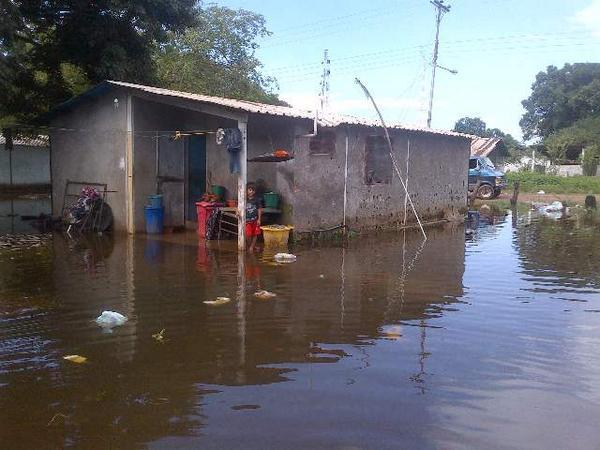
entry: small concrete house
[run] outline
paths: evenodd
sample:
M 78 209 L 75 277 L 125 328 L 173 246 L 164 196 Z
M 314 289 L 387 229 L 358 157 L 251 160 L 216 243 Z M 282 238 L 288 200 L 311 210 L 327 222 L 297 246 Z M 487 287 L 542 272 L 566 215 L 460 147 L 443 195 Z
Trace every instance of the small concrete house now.
M 144 206 L 149 195 L 161 192 L 165 199 L 166 221 L 173 226 L 192 226 L 196 220 L 195 204 L 210 185 L 225 186 L 231 198 L 239 197 L 238 192 L 245 192 L 246 181 L 263 180 L 269 189 L 279 194 L 282 200 L 280 223 L 293 224 L 298 232 L 329 228 L 344 223 L 357 229 L 393 225 L 401 222 L 404 216 L 404 189 L 395 173 L 382 128 L 375 122 L 345 116 L 329 115 L 316 118 L 313 112 L 287 107 L 194 94 L 121 82 L 105 81 L 54 109 L 49 116 L 52 147 L 52 175 L 55 215 L 60 212 L 64 187 L 68 179 L 108 184 L 110 204 L 114 214 L 114 228 L 132 233 L 144 231 Z M 396 160 L 416 208 L 425 222 L 456 214 L 466 203 L 470 137 L 449 131 L 393 126 L 389 128 Z M 218 128 L 238 128 L 243 134 L 240 175 L 230 173 L 228 151 L 217 143 L 215 133 Z M 277 149 L 285 149 L 293 158 L 283 162 L 252 162 L 257 156 L 271 153 Z M 243 195 L 237 206 L 242 210 L 245 201 Z

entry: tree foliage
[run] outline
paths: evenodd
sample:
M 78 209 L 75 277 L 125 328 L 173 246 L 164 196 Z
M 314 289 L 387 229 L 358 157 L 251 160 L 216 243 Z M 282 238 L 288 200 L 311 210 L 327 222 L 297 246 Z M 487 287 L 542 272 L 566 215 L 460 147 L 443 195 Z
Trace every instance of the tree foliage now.
M 474 135 L 482 137 L 493 137 L 502 139 L 507 152 L 511 156 L 515 157 L 520 155 L 524 149 L 524 145 L 521 143 L 511 135 L 497 128 L 487 128 L 487 124 L 480 117 L 463 117 L 456 122 L 453 130 L 457 132 Z
M 559 162 L 565 159 L 575 159 L 573 158 L 568 158 L 571 149 L 573 154 L 578 155 L 582 149 L 586 149 L 586 156 L 591 157 L 600 155 L 598 151 L 600 148 L 600 116 L 597 116 L 579 120 L 572 125 L 564 128 L 554 133 L 544 140 L 544 144 L 547 150 L 548 155 L 552 161 Z
M 275 84 L 273 79 L 265 77 L 260 73 L 261 62 L 255 57 L 256 39 L 270 35 L 263 16 L 243 9 L 237 10 L 210 4 L 205 8 L 197 10 L 195 25 L 182 30 L 168 33 L 167 42 L 158 46 L 154 55 L 159 83 L 163 87 L 190 92 L 229 97 L 271 103 L 280 103 L 273 91 Z
M 600 63 L 577 63 L 575 64 L 565 64 L 561 70 L 554 66 L 549 66 L 546 71 L 537 74 L 530 97 L 521 103 L 526 111 L 520 122 L 525 140 L 535 137 L 544 138 L 559 130 L 570 126 L 579 120 L 600 114 Z
M 469 134 L 483 137 L 486 132 L 487 128 L 486 124 L 483 120 L 478 117 L 473 118 L 469 117 L 463 117 L 458 120 L 455 124 L 454 131 L 466 134 Z
M 268 34 L 263 17 L 252 12 L 209 5 L 205 8 L 196 0 L 96 0 L 92 2 L 80 0 L 52 0 L 40 2 L 1 0 L 0 8 L 0 128 L 26 122 L 55 105 L 85 90 L 91 85 L 106 79 L 150 84 L 200 93 L 231 96 L 256 100 L 276 102 L 278 98 L 272 92 L 274 81 L 261 75 L 259 61 L 254 55 L 256 39 Z

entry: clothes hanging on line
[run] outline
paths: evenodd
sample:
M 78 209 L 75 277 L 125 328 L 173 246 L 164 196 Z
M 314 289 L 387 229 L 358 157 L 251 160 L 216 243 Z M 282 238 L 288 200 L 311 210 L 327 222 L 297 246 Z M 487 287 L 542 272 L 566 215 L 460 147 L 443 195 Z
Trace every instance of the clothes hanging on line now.
M 230 173 L 235 174 L 239 174 L 241 171 L 241 167 L 240 154 L 242 146 L 243 138 L 241 131 L 237 128 L 226 128 L 217 130 L 217 143 L 225 146 L 229 154 L 229 165 Z

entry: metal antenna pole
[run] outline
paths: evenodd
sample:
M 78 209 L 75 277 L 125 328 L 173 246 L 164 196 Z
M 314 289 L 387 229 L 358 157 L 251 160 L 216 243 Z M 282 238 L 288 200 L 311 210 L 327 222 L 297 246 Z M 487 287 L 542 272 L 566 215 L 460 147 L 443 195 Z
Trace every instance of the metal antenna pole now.
M 430 91 L 428 114 L 427 125 L 428 128 L 431 128 L 432 112 L 434 92 L 435 81 L 437 65 L 439 46 L 439 32 L 441 19 L 444 12 L 450 12 L 450 6 L 444 5 L 442 0 L 434 0 L 429 3 L 434 5 L 437 10 L 436 25 L 436 33 L 433 56 L 432 63 L 432 77 Z
M 330 60 L 328 54 L 328 49 L 325 49 L 323 59 L 322 66 L 323 64 L 323 70 L 321 83 L 320 102 L 320 110 L 322 113 L 328 110 L 329 104 L 329 87 L 330 65 Z

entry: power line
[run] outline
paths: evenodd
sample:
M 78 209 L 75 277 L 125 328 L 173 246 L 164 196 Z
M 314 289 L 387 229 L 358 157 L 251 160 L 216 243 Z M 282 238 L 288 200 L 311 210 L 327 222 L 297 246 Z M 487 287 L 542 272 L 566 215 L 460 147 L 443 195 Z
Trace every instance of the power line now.
M 446 41 L 444 48 L 448 51 L 457 47 L 471 46 L 468 50 L 480 49 L 472 44 L 484 43 L 505 42 L 517 41 L 520 45 L 527 42 L 540 42 L 559 41 L 563 40 L 567 41 L 580 39 L 581 35 L 588 35 L 588 31 L 577 31 L 547 34 L 549 33 L 531 34 L 520 34 L 480 38 Z M 428 44 L 421 44 L 415 46 L 389 49 L 340 57 L 331 58 L 332 64 L 335 65 L 341 61 L 350 61 L 355 59 L 359 59 L 363 62 L 369 59 L 376 61 L 382 59 L 389 59 L 389 55 L 410 53 L 414 53 L 422 50 L 428 47 Z M 289 76 L 285 73 L 292 72 L 291 76 L 295 77 L 300 74 L 307 73 L 320 73 L 321 62 L 288 65 L 271 68 L 267 71 L 271 73 L 275 72 L 275 77 L 286 79 Z M 596 45 L 590 41 L 586 41 L 591 45 Z
M 395 4 L 394 7 L 387 6 L 378 8 L 369 8 L 357 11 L 353 13 L 345 15 L 331 17 L 295 26 L 288 26 L 279 30 L 274 30 L 270 36 L 264 39 L 267 41 L 275 41 L 283 39 L 287 39 L 291 36 L 295 36 L 309 34 L 313 34 L 314 29 L 321 30 L 327 27 L 334 27 L 342 25 L 346 26 L 357 18 L 364 22 L 365 18 L 375 18 L 384 15 L 389 15 L 391 11 L 397 11 Z M 420 3 L 420 0 L 413 0 L 410 2 L 405 2 L 408 6 L 413 7 Z
M 485 54 L 477 57 L 482 58 L 490 54 L 498 52 L 514 50 L 530 50 L 550 48 L 569 48 L 593 45 L 587 40 L 579 42 L 557 43 L 544 43 L 540 45 L 523 45 L 525 44 L 489 47 L 451 48 L 444 51 L 455 58 L 468 53 L 480 52 L 485 50 Z M 383 68 L 394 67 L 404 63 L 416 61 L 420 59 L 419 54 L 408 54 L 398 58 L 381 57 L 370 61 L 363 61 L 359 63 L 340 65 L 335 64 L 336 59 L 331 59 L 332 65 L 335 69 L 335 76 L 355 71 L 364 68 L 369 71 Z M 293 82 L 305 80 L 318 77 L 321 71 L 318 69 L 301 72 L 287 76 L 278 77 L 278 79 L 287 82 Z M 467 58 L 474 58 L 472 55 Z M 377 63 L 382 61 L 382 65 Z
M 320 32 L 313 30 L 307 30 L 290 35 L 279 37 L 274 37 L 268 38 L 267 44 L 259 46 L 262 49 L 266 49 L 283 46 L 284 45 L 297 44 L 335 34 L 338 34 L 347 31 L 355 31 L 362 28 L 373 25 L 372 20 L 383 16 L 390 17 L 390 10 L 377 14 L 366 15 L 362 17 L 361 23 L 357 25 L 353 25 L 341 23 L 336 26 L 331 26 L 329 30 L 325 30 Z M 415 14 L 402 16 L 404 20 Z

